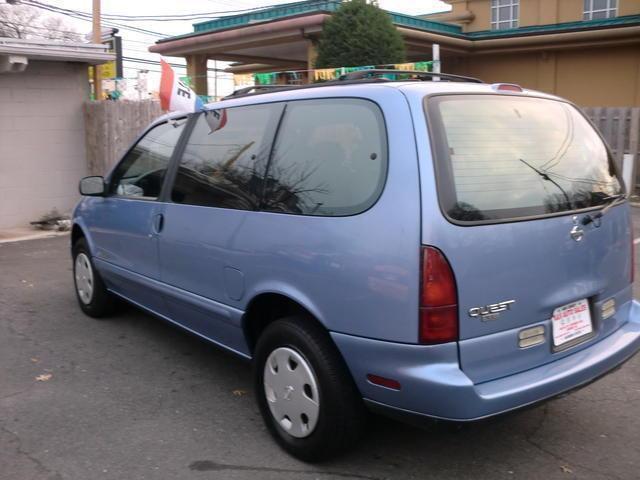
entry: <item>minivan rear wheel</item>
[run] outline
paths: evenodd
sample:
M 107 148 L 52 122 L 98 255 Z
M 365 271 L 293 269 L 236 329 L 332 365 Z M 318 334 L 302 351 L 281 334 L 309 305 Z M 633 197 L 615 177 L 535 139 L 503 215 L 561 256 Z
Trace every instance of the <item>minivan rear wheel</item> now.
M 258 338 L 254 359 L 254 377 L 256 397 L 264 420 L 271 434 L 283 449 L 297 458 L 309 462 L 323 460 L 345 452 L 354 446 L 364 427 L 365 412 L 360 395 L 338 351 L 325 330 L 303 316 L 293 316 L 273 321 Z
M 95 318 L 101 318 L 114 312 L 117 300 L 108 291 L 98 272 L 95 269 L 88 247 L 84 238 L 80 238 L 73 246 L 72 250 L 73 258 L 73 273 L 76 296 L 80 307 L 85 314 Z

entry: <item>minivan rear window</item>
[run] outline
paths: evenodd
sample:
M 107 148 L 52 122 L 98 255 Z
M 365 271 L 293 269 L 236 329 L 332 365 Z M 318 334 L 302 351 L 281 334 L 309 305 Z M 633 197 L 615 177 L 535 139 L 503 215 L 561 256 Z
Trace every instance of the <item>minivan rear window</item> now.
M 588 121 L 572 106 L 564 102 L 532 97 L 497 95 L 452 95 L 433 97 L 427 100 L 427 112 L 434 138 L 440 201 L 445 214 L 454 221 L 489 223 L 564 212 L 599 206 L 607 202 L 610 196 L 620 194 L 622 189 L 614 164 L 603 141 Z

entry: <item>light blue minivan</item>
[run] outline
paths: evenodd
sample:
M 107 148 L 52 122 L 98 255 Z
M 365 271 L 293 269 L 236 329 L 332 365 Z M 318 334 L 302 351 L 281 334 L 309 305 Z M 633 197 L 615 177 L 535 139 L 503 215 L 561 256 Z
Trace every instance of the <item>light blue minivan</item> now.
M 490 85 L 457 76 L 417 73 L 407 80 L 393 81 L 387 71 L 372 71 L 322 85 L 246 89 L 207 107 L 206 113 L 166 115 L 152 124 L 106 177 L 86 177 L 79 185 L 84 196 L 73 215 L 72 248 L 76 292 L 81 309 L 92 317 L 106 316 L 120 298 L 253 362 L 256 398 L 269 431 L 285 450 L 310 462 L 334 455 L 354 445 L 364 426 L 367 409 L 414 419 L 477 420 L 538 402 L 583 385 L 611 371 L 640 350 L 640 305 L 632 299 L 633 238 L 624 186 L 605 142 L 579 109 L 564 100 L 508 84 Z

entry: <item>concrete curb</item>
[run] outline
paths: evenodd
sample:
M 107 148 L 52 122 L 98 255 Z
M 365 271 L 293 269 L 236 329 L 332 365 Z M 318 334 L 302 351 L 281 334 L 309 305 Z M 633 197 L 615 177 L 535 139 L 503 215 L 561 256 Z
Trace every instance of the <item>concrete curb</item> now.
M 39 231 L 28 234 L 12 236 L 13 237 L 1 238 L 0 236 L 0 244 L 20 242 L 22 241 L 42 239 L 46 238 L 50 238 L 62 236 L 69 235 L 69 231 L 60 232 L 54 231 Z

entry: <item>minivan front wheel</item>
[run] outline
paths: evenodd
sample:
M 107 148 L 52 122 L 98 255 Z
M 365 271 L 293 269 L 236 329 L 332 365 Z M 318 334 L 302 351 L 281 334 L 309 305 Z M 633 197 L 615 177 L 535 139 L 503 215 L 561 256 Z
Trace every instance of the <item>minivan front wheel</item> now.
M 76 295 L 79 305 L 83 312 L 91 317 L 98 318 L 105 316 L 113 312 L 115 308 L 116 299 L 108 292 L 99 274 L 95 269 L 85 240 L 81 237 L 73 246 L 73 269 L 74 283 Z
M 254 359 L 254 377 L 257 400 L 264 420 L 271 434 L 285 451 L 304 461 L 319 461 L 342 453 L 354 446 L 364 426 L 364 410 L 360 396 L 337 350 L 326 331 L 303 317 L 294 316 L 274 321 L 269 325 L 258 339 Z

